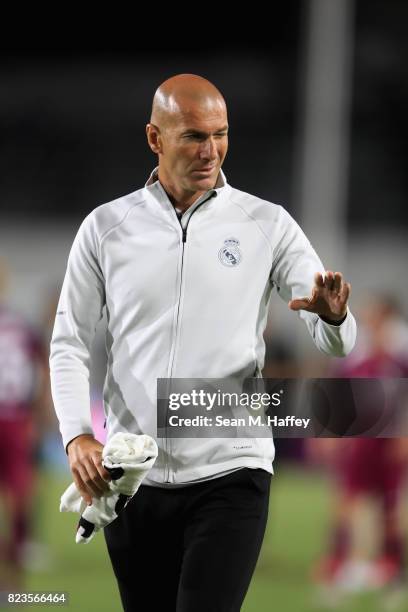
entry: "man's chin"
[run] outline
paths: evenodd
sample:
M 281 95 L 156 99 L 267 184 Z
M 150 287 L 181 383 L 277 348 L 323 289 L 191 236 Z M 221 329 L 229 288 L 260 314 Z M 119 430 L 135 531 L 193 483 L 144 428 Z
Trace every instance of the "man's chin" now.
M 192 188 L 196 191 L 206 191 L 215 187 L 218 175 L 218 172 L 208 176 L 201 176 L 203 177 L 198 176 L 194 177 L 190 182 Z

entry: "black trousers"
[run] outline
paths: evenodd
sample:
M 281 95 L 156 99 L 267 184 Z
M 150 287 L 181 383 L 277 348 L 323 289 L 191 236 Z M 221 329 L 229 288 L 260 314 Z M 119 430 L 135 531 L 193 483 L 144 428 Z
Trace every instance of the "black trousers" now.
M 167 489 L 142 486 L 115 521 L 104 529 L 106 543 L 118 584 L 124 611 L 129 612 L 148 610 L 161 610 L 168 612 L 236 612 L 240 610 L 259 556 L 267 521 L 271 475 L 263 469 L 242 468 L 230 474 L 208 481 L 177 489 Z

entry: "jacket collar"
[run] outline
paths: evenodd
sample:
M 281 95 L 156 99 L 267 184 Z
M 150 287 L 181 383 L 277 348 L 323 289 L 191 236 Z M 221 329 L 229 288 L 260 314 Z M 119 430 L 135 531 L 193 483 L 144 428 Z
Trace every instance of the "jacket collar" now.
M 150 193 L 163 209 L 168 211 L 175 210 L 166 192 L 158 179 L 158 165 L 151 173 L 145 185 L 145 189 Z M 185 222 L 199 205 L 205 201 L 218 198 L 223 192 L 227 190 L 228 185 L 226 177 L 222 170 L 220 170 L 215 186 L 215 187 L 202 194 L 184 213 L 182 219 Z

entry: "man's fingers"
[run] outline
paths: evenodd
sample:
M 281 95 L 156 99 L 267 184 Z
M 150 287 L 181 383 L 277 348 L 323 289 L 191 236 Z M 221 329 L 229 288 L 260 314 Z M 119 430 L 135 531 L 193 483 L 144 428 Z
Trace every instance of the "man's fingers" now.
M 343 277 L 341 273 L 339 272 L 335 272 L 334 276 L 333 291 L 334 291 L 339 294 L 341 293 L 343 281 Z
M 317 272 L 314 277 L 314 280 L 317 287 L 324 287 L 324 280 L 323 275 L 319 272 Z
M 86 483 L 89 487 L 95 494 L 95 496 L 99 497 L 109 489 L 109 485 L 99 472 L 96 465 L 90 457 L 85 463 L 87 470 L 87 478 Z
M 344 285 L 343 276 L 341 272 L 334 272 L 330 270 L 326 270 L 324 276 L 319 272 L 315 273 L 314 279 L 316 287 L 323 287 L 331 291 L 334 291 L 339 294 L 342 290 Z
M 84 465 L 81 471 L 81 477 L 84 484 L 88 493 L 91 497 L 95 497 L 97 498 L 101 497 L 102 493 L 98 485 L 94 482 L 94 478 L 92 472 L 90 474 L 89 464 L 84 464 Z
M 325 274 L 324 285 L 328 290 L 332 290 L 334 285 L 334 275 L 332 271 L 331 270 L 327 270 Z
M 95 464 L 99 474 L 103 481 L 107 485 L 105 490 L 109 490 L 109 486 L 108 483 L 112 478 L 111 479 L 111 474 L 106 470 L 102 464 L 102 462 L 98 462 Z
M 92 497 L 100 498 L 105 491 L 104 486 L 109 487 L 108 486 L 99 475 L 93 463 L 89 460 L 86 460 L 79 464 L 74 466 L 72 470 L 74 477 L 77 476 L 76 483 L 77 481 L 81 492 L 85 500 L 84 492 L 90 498 L 85 501 L 92 501 Z
M 75 484 L 80 494 L 84 500 L 88 505 L 92 504 L 92 496 L 88 490 L 88 489 L 83 480 L 79 470 L 72 470 L 72 472 Z
M 96 469 L 98 473 L 97 481 L 102 487 L 104 491 L 109 490 L 109 484 L 108 484 L 111 479 L 111 475 L 107 469 L 103 466 L 102 461 L 102 453 L 98 453 L 92 456 L 92 460 Z
M 350 283 L 344 283 L 340 294 L 340 298 L 344 304 L 345 303 L 348 301 L 348 300 L 351 294 L 351 287 Z

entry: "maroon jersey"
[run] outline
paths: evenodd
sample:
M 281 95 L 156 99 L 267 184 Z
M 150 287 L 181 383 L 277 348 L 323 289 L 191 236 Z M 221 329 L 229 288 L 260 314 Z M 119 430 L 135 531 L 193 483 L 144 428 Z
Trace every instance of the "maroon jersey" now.
M 342 367 L 337 371 L 339 375 L 346 378 L 408 378 L 408 355 L 394 354 L 383 351 L 378 351 L 374 354 L 369 355 L 358 361 L 346 360 Z
M 44 348 L 38 336 L 22 317 L 7 307 L 0 305 L 0 419 L 18 419 L 27 416 L 30 412 L 32 401 L 36 390 L 37 384 L 38 362 L 44 358 Z
M 398 489 L 406 472 L 406 466 L 400 463 L 396 457 L 394 451 L 396 441 L 391 438 L 354 438 L 345 441 L 345 452 L 340 452 L 338 459 L 338 475 L 345 486 L 352 491 L 385 491 Z M 359 355 L 357 351 L 353 358 L 346 358 L 337 372 L 338 376 L 353 378 L 408 378 L 408 353 L 393 351 L 391 346 L 389 351 L 378 348 L 374 351 Z

